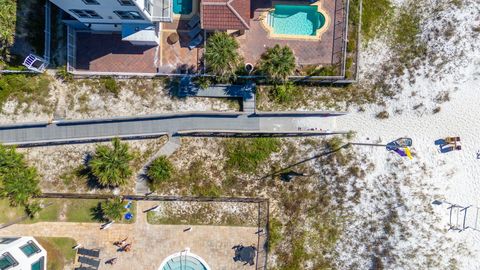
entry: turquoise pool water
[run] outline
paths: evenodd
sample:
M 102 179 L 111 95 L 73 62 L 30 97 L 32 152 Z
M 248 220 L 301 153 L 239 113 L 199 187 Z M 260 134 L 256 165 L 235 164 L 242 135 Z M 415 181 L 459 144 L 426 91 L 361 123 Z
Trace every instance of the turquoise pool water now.
M 207 268 L 197 259 L 193 257 L 186 255 L 188 256 L 179 256 L 175 257 L 170 260 L 163 266 L 162 270 L 207 270 Z
M 190 14 L 192 11 L 193 6 L 192 5 L 192 0 L 173 0 L 173 12 L 176 14 Z
M 269 23 L 274 30 L 274 34 L 302 35 L 315 36 L 317 29 L 321 28 L 325 23 L 325 18 L 323 14 L 318 11 L 316 6 L 300 5 L 276 5 L 274 11 L 270 13 Z

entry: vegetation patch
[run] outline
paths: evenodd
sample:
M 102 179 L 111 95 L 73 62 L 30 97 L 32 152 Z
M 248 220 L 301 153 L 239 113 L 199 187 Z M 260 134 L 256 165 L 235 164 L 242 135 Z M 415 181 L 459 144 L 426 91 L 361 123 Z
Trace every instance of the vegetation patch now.
M 101 186 L 110 186 L 114 187 L 119 186 L 126 185 L 133 173 L 131 166 L 131 162 L 135 157 L 130 153 L 128 144 L 121 142 L 119 138 L 112 139 L 112 146 L 110 147 L 106 145 L 97 145 L 94 156 L 92 158 L 89 162 L 89 167 L 93 176 L 96 178 Z
M 17 5 L 15 0 L 0 0 L 0 69 L 2 69 L 3 65 L 9 61 L 10 54 L 9 49 L 13 45 L 15 32 L 16 18 L 16 9 Z
M 228 226 L 257 226 L 258 222 L 258 203 L 215 202 L 160 202 L 158 210 L 148 212 L 147 217 L 147 221 L 151 224 L 163 224 L 186 225 L 205 225 Z
M 280 151 L 280 141 L 274 138 L 257 138 L 252 140 L 246 139 L 234 139 L 226 140 L 224 143 L 227 168 L 233 169 L 245 173 L 252 173 L 256 171 L 261 164 L 269 158 L 271 154 Z
M 206 43 L 205 54 L 205 61 L 208 69 L 218 76 L 221 81 L 227 81 L 230 79 L 235 77 L 236 72 L 240 67 L 243 60 L 240 55 L 238 51 L 239 45 L 236 39 L 229 35 L 225 32 L 216 32 L 209 37 Z
M 76 253 L 76 250 L 72 249 L 77 243 L 74 239 L 70 238 L 60 237 L 34 237 L 47 252 L 47 269 L 52 270 L 61 270 L 65 269 L 67 265 L 73 265 Z
M 36 104 L 42 105 L 42 109 L 46 112 L 51 111 L 53 106 L 49 100 L 49 92 L 50 78 L 46 75 L 9 74 L 0 76 L 0 107 L 9 100 L 16 100 L 18 103 L 15 113 L 23 106 L 23 112 L 29 112 L 31 105 Z
M 170 180 L 174 171 L 174 168 L 172 164 L 166 156 L 160 156 L 153 161 L 150 165 L 147 170 L 147 174 L 151 190 L 156 190 L 158 186 L 162 183 Z

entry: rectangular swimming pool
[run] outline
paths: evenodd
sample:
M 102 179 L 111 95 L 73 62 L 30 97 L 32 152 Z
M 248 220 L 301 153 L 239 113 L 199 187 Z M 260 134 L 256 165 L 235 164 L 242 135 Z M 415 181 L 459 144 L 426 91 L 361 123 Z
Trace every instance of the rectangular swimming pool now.
M 276 5 L 274 11 L 269 13 L 269 24 L 273 29 L 275 34 L 316 36 L 317 30 L 325 24 L 325 18 L 323 14 L 319 12 L 317 6 L 303 5 Z

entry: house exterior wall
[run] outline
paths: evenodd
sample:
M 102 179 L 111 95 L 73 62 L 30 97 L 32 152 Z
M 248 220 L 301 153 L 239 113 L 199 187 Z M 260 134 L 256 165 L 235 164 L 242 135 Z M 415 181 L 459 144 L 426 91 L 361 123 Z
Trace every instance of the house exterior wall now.
M 8 253 L 18 264 L 18 265 L 6 269 L 11 270 L 19 270 L 32 269 L 32 265 L 38 261 L 43 258 L 43 266 L 42 270 L 47 270 L 47 255 L 46 251 L 33 237 L 2 237 L 0 240 L 0 258 Z M 31 241 L 41 250 L 29 256 L 27 256 L 20 248 L 29 243 L 27 242 Z M 11 242 L 7 242 L 13 238 L 15 238 L 15 240 Z
M 106 30 L 111 29 L 116 29 L 109 26 L 99 26 L 103 24 L 117 24 L 119 25 L 123 23 L 151 23 L 150 17 L 147 12 L 142 10 L 137 4 L 144 0 L 131 0 L 136 5 L 132 6 L 122 6 L 118 0 L 95 0 L 99 3 L 98 5 L 92 4 L 87 4 L 82 0 L 49 0 L 54 4 L 81 22 L 87 25 L 89 24 L 100 29 Z M 140 20 L 134 19 L 136 20 L 123 19 L 113 12 L 116 11 L 134 11 L 139 13 L 144 18 Z M 76 15 L 72 10 L 76 10 L 94 10 L 101 18 L 83 18 Z

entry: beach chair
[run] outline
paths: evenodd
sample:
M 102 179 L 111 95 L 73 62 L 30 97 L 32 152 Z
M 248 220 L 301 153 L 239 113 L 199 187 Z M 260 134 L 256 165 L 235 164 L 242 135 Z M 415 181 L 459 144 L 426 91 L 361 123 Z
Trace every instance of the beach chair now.
M 200 23 L 200 17 L 198 14 L 196 15 L 190 19 L 190 21 L 186 24 L 190 27 L 188 28 L 192 28 L 194 27 L 198 24 Z
M 83 248 L 79 248 L 77 251 L 78 254 L 93 257 L 98 258 L 100 253 L 100 251 L 98 250 L 87 249 Z
M 78 260 L 80 263 L 89 265 L 94 267 L 98 269 L 99 265 L 100 265 L 100 261 L 99 260 L 95 260 L 87 257 L 81 256 L 80 256 Z
M 188 34 L 188 35 L 191 39 L 197 36 L 202 31 L 199 25 L 198 27 L 196 27 L 190 30 Z
M 203 35 L 200 34 L 198 35 L 193 39 L 189 42 L 188 47 L 191 50 L 195 48 L 201 44 L 204 40 Z

